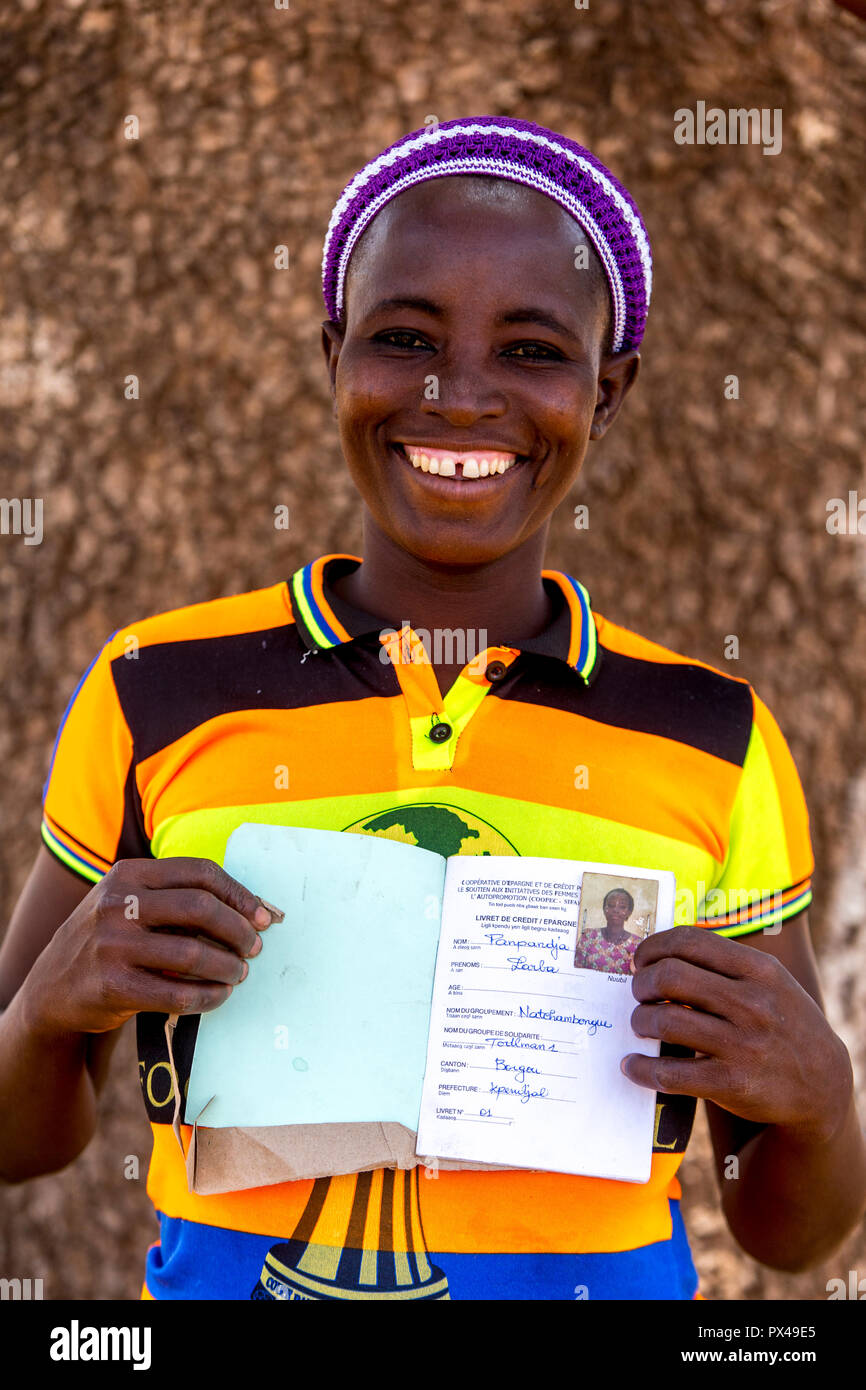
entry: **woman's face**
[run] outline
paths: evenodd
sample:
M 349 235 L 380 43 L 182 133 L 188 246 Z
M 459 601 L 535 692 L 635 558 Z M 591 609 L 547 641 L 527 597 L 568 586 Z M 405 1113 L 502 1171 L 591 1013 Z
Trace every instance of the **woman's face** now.
M 625 923 L 631 913 L 631 906 L 625 892 L 615 892 L 609 897 L 603 906 L 604 915 L 608 926 L 617 931 L 624 929 Z
M 636 351 L 602 356 L 609 310 L 606 286 L 591 255 L 584 269 L 586 239 L 577 223 L 548 198 L 523 186 L 483 177 L 448 176 L 420 184 L 398 196 L 377 215 L 356 246 L 347 275 L 345 325 L 323 324 L 323 336 L 343 451 L 354 482 L 377 525 L 403 549 L 423 560 L 472 565 L 486 563 L 513 550 L 544 524 L 575 481 L 590 438 L 602 437 L 638 371 Z M 459 476 L 439 477 L 415 468 L 400 445 L 516 455 L 511 468 L 466 485 Z

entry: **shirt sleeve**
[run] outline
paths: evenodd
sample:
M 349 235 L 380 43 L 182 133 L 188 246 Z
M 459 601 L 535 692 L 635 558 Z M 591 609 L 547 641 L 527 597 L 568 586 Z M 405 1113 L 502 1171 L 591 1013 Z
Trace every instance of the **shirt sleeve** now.
M 116 860 L 126 857 L 150 856 L 149 844 L 144 833 L 135 778 L 133 740 L 122 709 L 112 673 L 112 661 L 124 658 L 122 646 L 115 646 L 115 632 L 92 661 L 73 692 L 58 729 L 43 790 L 41 836 L 47 847 L 64 865 L 90 883 L 97 883 Z
M 793 757 L 772 713 L 752 690 L 754 711 L 751 731 L 741 776 L 732 808 L 727 853 L 719 878 L 698 909 L 698 922 L 717 930 L 721 935 L 737 937 L 759 930 L 779 931 L 782 922 L 806 909 L 812 900 L 811 880 L 814 864 L 806 802 Z

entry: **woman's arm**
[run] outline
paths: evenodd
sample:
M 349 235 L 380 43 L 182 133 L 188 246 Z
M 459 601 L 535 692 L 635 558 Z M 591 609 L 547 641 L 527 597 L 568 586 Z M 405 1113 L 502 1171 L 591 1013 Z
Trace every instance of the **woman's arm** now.
M 774 935 L 763 933 L 738 941 L 717 936 L 707 928 L 678 927 L 645 940 L 635 954 L 634 996 L 641 1001 L 631 1018 L 636 1033 L 695 1049 L 697 1058 L 647 1058 L 631 1053 L 622 1068 L 633 1081 L 661 1091 L 699 1096 L 706 1099 L 725 1216 L 735 1237 L 749 1255 L 773 1267 L 793 1271 L 806 1269 L 836 1248 L 866 1210 L 866 1149 L 855 1110 L 850 1057 L 824 1016 L 805 914 Z
M 776 1268 L 797 1271 L 809 1266 L 834 1250 L 864 1211 L 866 1182 L 866 1151 L 855 1105 L 850 1059 L 842 1046 L 838 1068 L 828 1068 L 823 1079 L 829 1092 L 837 1091 L 841 1124 L 829 1138 L 817 1141 L 778 1126 L 758 1126 L 742 1121 L 708 1100 L 707 1112 L 723 1208 L 729 1227 L 741 1246 L 756 1258 Z M 743 942 L 775 957 L 824 1012 L 817 966 L 810 935 L 807 911 L 784 923 L 779 934 L 754 933 L 742 938 Z M 731 1154 L 737 1157 L 737 1165 L 729 1163 Z
M 62 1168 L 83 1150 L 96 1128 L 96 1098 L 107 1077 L 110 1059 L 119 1037 L 119 1030 L 97 1035 L 76 1034 L 53 1037 L 34 1031 L 21 988 L 34 963 L 59 928 L 88 894 L 92 886 L 63 865 L 41 845 L 11 919 L 0 950 L 0 1091 L 6 1121 L 0 1129 L 0 1180 L 13 1181 Z M 22 1171 L 19 1165 L 22 1148 L 30 1160 Z
M 98 883 L 84 890 L 41 849 L 15 912 L 0 954 L 0 1003 L 8 1004 L 0 1020 L 0 1108 L 6 1120 L 0 1131 L 0 1179 L 13 1183 L 56 1170 L 71 1162 L 89 1142 L 96 1126 L 96 1096 L 121 1025 L 138 1012 L 202 1013 L 220 1005 L 248 972 L 245 959 L 262 949 L 258 933 L 271 919 L 256 897 L 212 861 L 189 857 L 119 860 Z

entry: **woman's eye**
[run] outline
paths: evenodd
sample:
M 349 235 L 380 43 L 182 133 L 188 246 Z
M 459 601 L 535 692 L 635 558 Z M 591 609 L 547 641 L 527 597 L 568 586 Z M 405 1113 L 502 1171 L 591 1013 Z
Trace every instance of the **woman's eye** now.
M 387 342 L 397 347 L 407 348 L 419 342 L 424 346 L 428 346 L 418 333 L 408 330 L 391 330 L 376 335 L 375 341 Z
M 423 336 L 411 330 L 388 330 L 375 335 L 374 341 L 404 349 L 410 349 L 418 345 L 427 348 L 432 347 Z M 521 354 L 528 360 L 563 360 L 563 354 L 552 345 L 538 342 L 513 344 L 507 351 L 509 355 Z
M 561 359 L 563 355 L 555 348 L 550 345 L 536 342 L 514 344 L 508 351 L 511 353 L 519 351 L 523 352 L 531 359 L 540 354 L 539 360 L 546 358 Z

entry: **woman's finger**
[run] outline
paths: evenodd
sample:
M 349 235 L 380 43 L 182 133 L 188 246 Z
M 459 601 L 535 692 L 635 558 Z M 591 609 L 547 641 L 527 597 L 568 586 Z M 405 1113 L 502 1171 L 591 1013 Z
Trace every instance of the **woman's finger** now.
M 258 931 L 246 917 L 205 888 L 197 887 L 174 887 L 158 890 L 147 889 L 140 894 L 138 906 L 138 921 L 147 929 L 170 927 L 194 934 L 205 934 L 242 957 L 251 955 L 259 939 Z
M 631 1017 L 631 1026 L 637 1036 L 661 1040 L 712 1056 L 725 1055 L 736 1043 L 736 1032 L 729 1023 L 711 1014 L 672 1003 L 656 1003 L 638 1005 Z
M 742 983 L 675 956 L 667 956 L 636 970 L 632 983 L 633 996 L 642 1003 L 670 1000 L 679 1002 L 726 1019 L 735 1008 L 743 987 Z
M 728 1097 L 728 1072 L 715 1058 L 684 1059 L 665 1056 L 657 1058 L 632 1053 L 625 1056 L 621 1062 L 621 1070 L 632 1081 L 649 1089 L 670 1094 L 682 1094 L 714 1100 L 724 1107 L 724 1099 Z
M 172 972 L 178 976 L 222 984 L 237 985 L 246 977 L 249 968 L 247 961 L 240 958 L 235 952 L 220 946 L 201 936 L 175 935 L 155 932 L 141 934 L 136 943 L 132 963 L 137 968 Z

